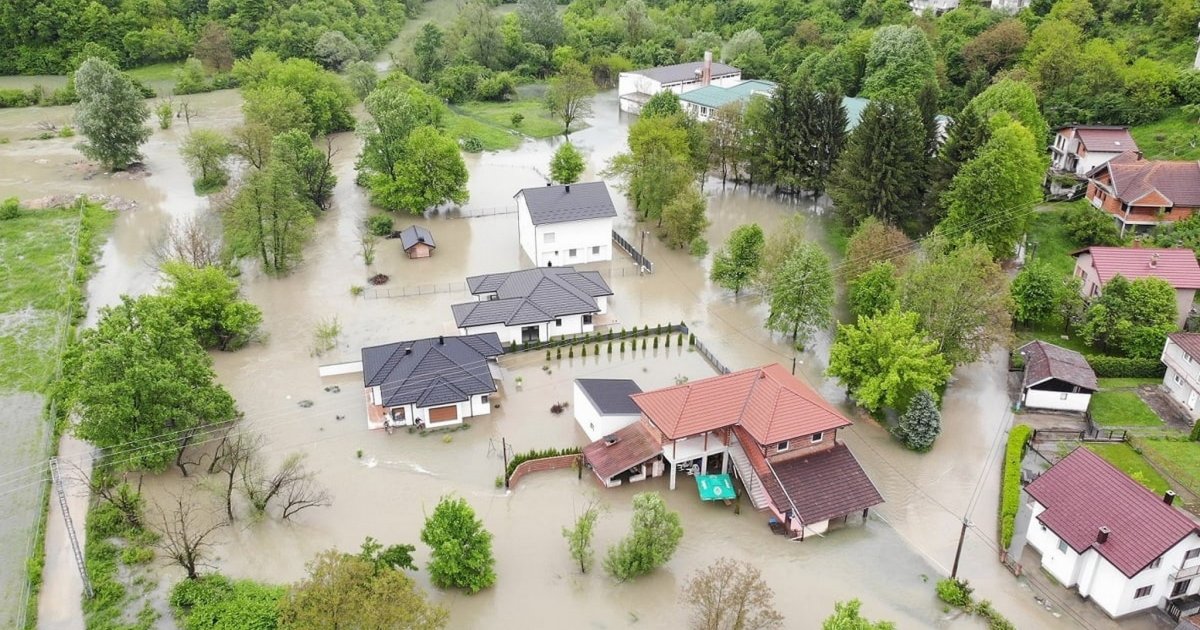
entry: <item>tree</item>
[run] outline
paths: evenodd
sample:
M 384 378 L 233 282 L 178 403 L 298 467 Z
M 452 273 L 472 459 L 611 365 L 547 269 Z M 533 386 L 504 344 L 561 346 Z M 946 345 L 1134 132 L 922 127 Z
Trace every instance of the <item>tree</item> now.
M 872 101 L 865 110 L 860 123 L 851 134 L 839 158 L 830 182 L 829 194 L 839 213 L 848 224 L 855 225 L 868 216 L 874 216 L 892 224 L 905 226 L 918 220 L 922 201 L 923 182 L 927 176 L 928 162 L 925 152 L 925 133 L 919 114 L 909 105 Z
M 272 137 L 293 129 L 298 129 L 307 135 L 313 135 L 314 127 L 310 111 L 304 106 L 302 97 L 299 92 L 284 86 L 264 84 L 243 91 L 243 103 L 242 107 L 246 126 L 260 126 L 266 129 L 268 135 Z
M 620 581 L 626 581 L 649 573 L 669 560 L 674 553 L 683 535 L 683 530 L 678 513 L 669 510 L 659 494 L 655 492 L 634 494 L 631 532 L 623 539 L 608 550 L 603 564 L 607 572 Z
M 307 565 L 307 577 L 292 586 L 280 606 L 279 627 L 284 630 L 305 630 L 313 628 L 401 628 L 411 630 L 437 630 L 446 627 L 448 616 L 446 609 L 430 602 L 414 581 L 402 571 L 381 568 L 372 560 L 332 549 L 321 553 Z
M 667 242 L 672 248 L 680 248 L 688 246 L 694 239 L 702 235 L 710 223 L 706 217 L 707 205 L 707 200 L 695 187 L 689 187 L 682 192 L 663 209 L 662 216 L 662 222 Z
M 298 128 L 277 135 L 272 142 L 271 155 L 275 166 L 294 182 L 300 196 L 312 204 L 314 208 L 324 210 L 328 208 L 337 179 L 333 173 L 332 160 L 333 152 L 332 143 L 327 137 L 325 152 L 314 146 L 311 138 Z
M 965 243 L 953 248 L 943 241 L 935 238 L 926 241 L 926 255 L 924 260 L 911 266 L 901 280 L 901 304 L 904 310 L 917 313 L 922 328 L 937 345 L 937 350 L 955 365 L 975 361 L 995 345 L 1006 341 L 1010 333 L 1012 307 L 1007 275 L 993 259 L 989 250 L 980 243 Z
M 198 570 L 203 568 L 214 544 L 212 538 L 216 532 L 227 524 L 224 520 L 214 520 L 198 512 L 198 507 L 194 500 L 179 495 L 172 497 L 174 500 L 169 512 L 159 507 L 161 527 L 159 532 L 161 536 L 156 544 L 170 562 L 183 568 L 188 579 L 194 580 L 199 577 Z
M 757 568 L 747 563 L 721 557 L 711 565 L 696 571 L 683 589 L 682 598 L 692 607 L 691 627 L 700 630 L 763 630 L 782 627 L 784 618 L 774 607 L 774 593 Z
M 1037 97 L 1029 84 L 1011 79 L 1003 79 L 989 86 L 989 87 L 971 100 L 967 107 L 975 111 L 984 121 L 992 121 L 998 113 L 1006 113 L 1014 120 L 1022 124 L 1037 139 L 1045 137 L 1048 132 L 1048 125 L 1039 108 Z
M 517 9 L 517 14 L 520 24 L 523 38 L 527 41 L 552 49 L 563 40 L 563 19 L 558 15 L 557 8 L 552 0 L 520 0 Z
M 411 555 L 416 546 L 405 544 L 394 544 L 386 547 L 368 535 L 361 546 L 359 557 L 370 562 L 374 565 L 377 574 L 385 569 L 419 571 Z
M 413 50 L 414 59 L 410 69 L 413 75 L 418 81 L 429 82 L 445 67 L 444 36 L 441 30 L 431 21 L 424 25 L 414 43 Z
M 811 118 L 810 139 L 808 143 L 813 152 L 812 162 L 813 166 L 805 186 L 812 191 L 814 198 L 818 198 L 826 189 L 848 137 L 846 130 L 848 116 L 839 91 L 817 93 Z
M 968 69 L 975 71 L 982 71 L 991 76 L 1015 63 L 1028 42 L 1028 35 L 1024 24 L 1019 19 L 1009 18 L 998 23 L 979 34 L 963 46 L 962 55 Z
M 91 58 L 83 62 L 75 73 L 75 89 L 80 99 L 75 112 L 75 126 L 85 140 L 77 146 L 87 158 L 100 162 L 108 170 L 121 170 L 141 158 L 139 148 L 149 137 L 152 132 L 145 124 L 151 115 L 141 94 L 131 79 L 103 60 Z
M 929 206 L 936 209 L 941 206 L 940 199 L 963 165 L 973 159 L 990 138 L 991 130 L 988 122 L 974 108 L 966 107 L 961 114 L 952 120 L 946 130 L 947 136 L 931 166 L 931 178 Z
M 486 0 L 471 0 L 460 8 L 453 35 L 457 41 L 457 47 L 459 54 L 487 68 L 499 69 L 501 63 L 502 39 L 499 20 Z
M 217 266 L 221 261 L 220 244 L 216 238 L 209 234 L 207 224 L 190 217 L 183 219 L 174 219 L 168 227 L 165 238 L 155 251 L 156 258 L 161 262 L 178 261 L 193 267 Z
M 349 64 L 346 73 L 346 77 L 352 91 L 358 99 L 363 100 L 374 90 L 380 77 L 373 63 L 367 61 L 359 60 Z
M 1104 285 L 1102 294 L 1088 308 L 1080 334 L 1088 343 L 1109 351 L 1116 350 L 1125 355 L 1138 358 L 1155 358 L 1160 355 L 1167 335 L 1177 329 L 1175 292 L 1169 283 L 1157 277 L 1144 277 L 1130 281 L 1118 274 Z
M 769 329 L 790 334 L 793 342 L 803 343 L 815 329 L 829 325 L 832 321 L 832 309 L 834 301 L 833 275 L 828 257 L 815 244 L 805 243 L 795 250 L 774 277 L 771 288 L 770 307 L 766 325 Z
M 685 127 L 682 116 L 668 118 L 640 119 L 631 126 L 627 142 L 630 150 L 614 157 L 604 175 L 611 177 L 621 177 L 624 182 L 622 186 L 632 202 L 634 208 L 641 213 L 643 219 L 660 217 L 664 207 L 687 187 L 693 185 L 694 177 L 688 131 Z
M 232 581 L 220 573 L 210 573 L 193 580 L 184 580 L 177 583 L 171 588 L 169 601 L 175 614 L 176 626 L 183 630 L 213 630 L 231 628 L 262 629 L 276 628 L 279 616 L 279 606 L 286 592 L 284 587 L 264 584 L 249 580 Z
M 1082 202 L 1068 208 L 1063 218 L 1065 230 L 1076 245 L 1083 247 L 1096 245 L 1115 246 L 1122 244 L 1122 237 L 1111 214 Z M 1200 241 L 1200 220 L 1189 217 L 1181 221 L 1157 226 L 1153 232 L 1154 244 L 1159 247 L 1189 247 L 1196 249 Z
M 1059 300 L 1059 295 L 1062 284 L 1058 275 L 1048 264 L 1036 261 L 1024 266 L 1012 282 L 1011 290 L 1014 306 L 1013 320 L 1026 325 L 1044 321 L 1054 314 Z
M 247 470 L 255 466 L 257 458 L 265 442 L 263 436 L 243 433 L 226 433 L 219 443 L 209 468 L 209 474 L 220 473 L 223 477 L 223 486 L 221 490 L 225 504 L 227 520 L 230 524 L 235 520 L 233 501 L 237 481 L 241 479 Z
M 875 414 L 886 408 L 906 409 L 913 398 L 920 391 L 937 391 L 949 376 L 952 367 L 937 350 L 937 343 L 918 330 L 919 316 L 915 313 L 901 311 L 896 305 L 891 310 L 874 316 L 860 317 L 854 325 L 840 325 L 831 352 L 827 374 L 838 379 L 847 388 L 858 404 Z
M 222 269 L 212 266 L 194 267 L 181 261 L 170 261 L 161 266 L 168 282 L 162 289 L 163 296 L 182 325 L 191 332 L 203 347 L 224 350 L 237 349 L 255 338 L 262 319 L 261 309 L 241 298 L 239 284 Z
M 920 391 L 913 397 L 904 413 L 900 416 L 898 424 L 893 431 L 894 435 L 903 442 L 905 446 L 911 450 L 922 452 L 929 451 L 940 432 L 941 428 L 941 418 L 934 395 L 927 391 Z
M 561 532 L 567 543 L 571 558 L 579 564 L 581 573 L 586 573 L 593 561 L 594 554 L 592 548 L 592 541 L 595 525 L 600 513 L 599 504 L 592 502 L 584 510 L 576 519 L 574 526 L 570 528 L 564 527 Z
M 745 104 L 735 102 L 724 105 L 716 109 L 708 122 L 710 143 L 709 169 L 717 171 L 721 176 L 723 185 L 729 178 L 739 180 L 745 154 L 744 147 L 748 142 L 746 125 L 744 116 Z
M 234 128 L 232 142 L 232 151 L 247 162 L 253 169 L 264 170 L 270 157 L 270 151 L 274 136 L 271 128 L 260 122 L 249 122 Z
M 823 621 L 822 630 L 894 630 L 895 624 L 885 621 L 872 622 L 862 617 L 860 612 L 861 602 L 857 599 L 853 599 L 847 602 L 835 602 L 835 612 Z
M 576 182 L 586 167 L 582 156 L 571 142 L 563 142 L 555 152 L 550 163 L 550 171 L 552 180 L 564 185 Z
M 901 271 L 905 269 L 916 247 L 912 240 L 897 228 L 874 217 L 868 217 L 857 226 L 848 241 L 845 258 L 841 266 L 851 280 L 872 268 L 876 263 L 890 261 Z
M 431 548 L 431 557 L 428 566 L 432 582 L 440 588 L 461 588 L 472 594 L 492 586 L 496 579 L 491 544 L 493 535 L 485 529 L 466 500 L 461 498 L 442 497 L 432 514 L 426 520 L 421 533 L 421 540 Z
M 1033 136 L 1021 123 L 1012 122 L 994 130 L 989 141 L 979 151 L 977 156 L 962 167 L 952 181 L 942 200 L 948 212 L 938 229 L 953 239 L 969 234 L 990 248 L 994 259 L 1005 260 L 1013 258 L 1018 241 L 1024 234 L 1035 204 L 1042 199 L 1041 185 L 1043 164 Z
M 223 162 L 231 152 L 230 143 L 223 135 L 215 131 L 203 129 L 190 132 L 182 143 L 180 151 L 185 163 L 196 177 L 195 188 L 199 191 L 210 191 L 224 186 L 229 178 Z
M 683 113 L 678 95 L 668 90 L 664 90 L 655 94 L 649 98 L 639 111 L 640 118 L 654 118 L 658 117 L 667 118 L 678 115 Z
M 756 276 L 760 268 L 764 243 L 764 236 L 761 227 L 756 224 L 741 225 L 731 233 L 725 244 L 714 256 L 710 279 L 720 286 L 734 291 L 735 295 Z
M 927 84 L 936 82 L 934 51 L 924 33 L 916 26 L 906 27 L 897 25 L 883 27 L 874 32 L 867 55 L 861 96 L 874 100 L 890 100 L 915 99 L 919 91 Z
M 382 207 L 394 210 L 405 210 L 416 215 L 431 207 L 450 202 L 461 204 L 468 200 L 467 184 L 468 174 L 456 142 L 442 131 L 426 126 L 414 130 L 405 141 L 401 159 L 395 164 L 395 179 L 391 180 L 383 174 L 373 175 L 369 181 L 373 201 Z
M 364 106 L 371 119 L 360 126 L 359 134 L 363 139 L 363 148 L 359 169 L 385 175 L 393 182 L 397 176 L 397 166 L 403 156 L 409 135 L 420 126 L 441 127 L 445 108 L 438 100 L 415 86 L 403 85 L 404 81 L 394 80 L 390 77 L 365 99 Z
M 792 214 L 781 227 L 772 229 L 763 246 L 760 261 L 758 274 L 753 280 L 756 289 L 766 296 L 770 294 L 775 276 L 791 256 L 792 252 L 806 243 L 808 234 L 808 219 L 802 214 Z
M 282 461 L 274 474 L 267 476 L 258 458 L 250 458 L 242 467 L 242 490 L 255 512 L 259 514 L 264 514 L 273 502 L 278 502 L 280 509 L 280 517 L 285 521 L 303 509 L 332 505 L 332 499 L 328 492 L 316 482 L 314 474 L 304 467 L 304 453 L 292 453 Z
M 72 429 L 76 436 L 104 449 L 135 442 L 144 445 L 124 459 L 126 468 L 161 471 L 173 460 L 187 474 L 181 457 L 197 431 L 233 420 L 237 413 L 234 400 L 222 386 L 216 383 L 211 358 L 205 353 L 190 329 L 180 326 L 170 303 L 159 296 L 146 296 L 135 299 L 124 296 L 119 304 L 102 309 L 97 327 L 84 330 L 67 355 L 64 368 L 63 391 L 81 419 Z
M 857 317 L 874 316 L 888 310 L 898 298 L 898 272 L 894 264 L 886 260 L 872 264 L 868 270 L 848 282 L 849 296 L 848 301 L 851 312 Z
M 565 134 L 570 134 L 572 122 L 580 118 L 585 118 L 591 114 L 591 101 L 596 89 L 590 73 L 583 65 L 576 62 L 569 62 L 562 67 L 559 74 L 550 79 L 546 97 L 546 105 L 550 115 L 563 121 Z
M 314 51 L 315 57 L 325 68 L 335 71 L 340 71 L 349 63 L 360 57 L 360 52 L 357 46 L 339 30 L 330 30 L 324 32 L 316 41 Z
M 246 100 L 243 106 L 248 122 L 265 122 L 275 135 L 293 128 L 302 128 L 311 135 L 320 135 L 352 129 L 355 121 L 349 110 L 355 101 L 354 95 L 340 77 L 305 59 L 293 58 L 280 62 L 277 57 L 257 53 L 248 60 L 244 59 L 235 63 L 234 74 L 240 80 Z
M 273 274 L 282 274 L 292 269 L 301 260 L 303 245 L 311 235 L 315 221 L 304 200 L 300 197 L 294 179 L 280 167 L 272 165 L 265 170 L 251 173 L 243 187 L 223 211 L 227 239 L 233 251 L 240 255 L 255 255 L 261 259 L 264 270 Z

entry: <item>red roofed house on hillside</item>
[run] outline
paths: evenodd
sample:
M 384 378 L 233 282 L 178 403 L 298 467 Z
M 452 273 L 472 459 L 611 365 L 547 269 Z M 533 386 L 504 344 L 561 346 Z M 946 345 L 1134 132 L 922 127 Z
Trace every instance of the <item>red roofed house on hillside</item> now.
M 1131 248 L 1095 246 L 1076 251 L 1072 254 L 1076 259 L 1074 274 L 1082 280 L 1081 294 L 1088 300 L 1100 296 L 1104 285 L 1118 275 L 1130 280 L 1146 277 L 1156 277 L 1167 281 L 1176 290 L 1177 312 L 1177 323 L 1181 328 L 1186 321 L 1194 301 L 1196 290 L 1200 288 L 1200 267 L 1192 250 L 1181 248 Z
M 1051 146 L 1051 167 L 1057 171 L 1070 172 L 1082 177 L 1095 168 L 1109 161 L 1125 152 L 1138 150 L 1137 144 L 1129 133 L 1129 128 L 1122 126 L 1070 125 L 1061 127 L 1056 131 L 1054 142 Z
M 1127 228 L 1144 231 L 1162 222 L 1173 222 L 1189 217 L 1200 205 L 1200 164 L 1194 161 L 1145 160 L 1137 150 L 1122 154 L 1088 172 L 1087 177 L 1089 181 L 1086 196 L 1093 205 L 1113 216 L 1123 235 Z
M 1160 498 L 1086 448 L 1078 448 L 1027 486 L 1026 491 L 1032 499 L 1026 541 L 1041 554 L 1041 567 L 1067 588 L 1075 588 L 1081 597 L 1089 598 L 1110 616 L 1115 618 L 1155 607 L 1161 607 L 1176 619 L 1200 610 L 1200 527 L 1190 515 L 1172 506 L 1173 492 Z
M 726 472 L 731 461 L 755 508 L 770 512 L 789 532 L 800 537 L 823 533 L 831 521 L 882 503 L 882 498 L 846 445 L 838 441 L 837 430 L 852 423 L 778 364 L 736 372 L 630 396 L 642 413 L 640 421 L 584 448 L 585 462 L 606 485 L 626 468 L 664 459 L 670 468 L 670 487 L 674 490 L 677 469 L 707 475 L 710 458 L 720 461 L 721 472 Z

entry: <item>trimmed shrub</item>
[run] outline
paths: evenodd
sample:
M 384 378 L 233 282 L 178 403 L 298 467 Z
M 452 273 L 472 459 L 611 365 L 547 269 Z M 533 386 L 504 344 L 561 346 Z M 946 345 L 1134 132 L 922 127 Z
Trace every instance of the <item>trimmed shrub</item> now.
M 1165 365 L 1157 358 L 1140 358 L 1120 357 L 1104 355 L 1088 355 L 1086 359 L 1098 377 L 1107 378 L 1159 378 L 1165 374 Z
M 1021 490 L 1020 477 L 1021 464 L 1024 454 L 1025 444 L 1032 432 L 1028 425 L 1018 424 L 1010 430 L 1003 463 L 1000 506 L 1000 533 L 1001 545 L 1005 550 L 1009 547 L 1013 536 L 1015 521 L 1020 505 L 1020 494 Z
M 597 342 L 594 346 L 594 354 L 599 357 L 600 351 L 600 346 Z
M 626 349 L 626 343 L 623 339 L 620 343 L 620 347 L 619 349 L 621 353 L 624 353 Z

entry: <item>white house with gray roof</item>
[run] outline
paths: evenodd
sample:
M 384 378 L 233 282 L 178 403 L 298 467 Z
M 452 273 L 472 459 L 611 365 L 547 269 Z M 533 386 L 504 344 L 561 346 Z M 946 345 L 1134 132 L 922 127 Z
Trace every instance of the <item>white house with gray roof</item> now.
M 639 421 L 642 411 L 632 400 L 631 395 L 643 393 L 641 389 L 632 379 L 575 379 L 574 384 L 572 409 L 577 423 L 587 436 L 589 442 L 594 442 L 602 438 Z
M 515 194 L 518 208 L 518 234 L 521 247 L 536 267 L 569 265 L 612 260 L 612 224 L 617 212 L 605 182 L 585 182 L 565 185 L 525 188 Z
M 467 277 L 467 286 L 477 301 L 452 305 L 452 310 L 456 324 L 463 334 L 495 333 L 503 344 L 544 342 L 555 336 L 593 332 L 595 316 L 606 313 L 607 299 L 613 293 L 598 271 L 578 271 L 569 267 L 543 267 L 512 272 Z
M 733 87 L 741 82 L 741 70 L 725 64 L 712 62 L 712 52 L 706 52 L 704 60 L 619 73 L 618 79 L 618 90 L 619 104 L 621 111 L 635 114 L 640 113 L 642 106 L 654 95 L 660 92 L 669 91 L 680 94 L 709 85 L 724 87 Z
M 369 429 L 405 426 L 419 426 L 434 428 L 461 424 L 465 418 L 490 414 L 492 395 L 496 393 L 499 369 L 494 360 L 505 351 L 497 335 L 485 333 L 458 337 L 441 337 L 399 342 L 363 348 L 361 352 L 364 384 L 366 391 Z

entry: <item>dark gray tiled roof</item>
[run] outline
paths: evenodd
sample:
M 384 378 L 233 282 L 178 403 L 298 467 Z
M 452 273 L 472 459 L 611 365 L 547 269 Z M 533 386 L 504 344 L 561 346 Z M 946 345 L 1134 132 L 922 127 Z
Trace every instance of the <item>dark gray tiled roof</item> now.
M 467 336 L 431 338 L 387 344 L 362 349 L 363 374 L 365 387 L 380 386 L 384 406 L 389 407 L 410 404 L 425 407 L 449 404 L 468 400 L 470 396 L 494 392 L 496 388 L 486 359 L 498 356 L 503 353 L 502 343 L 494 332 Z
M 641 410 L 630 397 L 631 394 L 642 393 L 641 389 L 633 380 L 625 379 L 576 379 L 576 383 L 601 414 L 640 414 Z
M 413 225 L 400 232 L 399 237 L 401 241 L 402 247 L 406 251 L 418 243 L 423 242 L 432 248 L 436 248 L 436 244 L 430 231 L 424 227 Z
M 576 272 L 573 267 L 547 267 L 504 273 L 469 277 L 466 284 L 474 295 L 497 293 L 497 299 L 456 304 L 451 307 L 458 327 L 462 328 L 495 324 L 515 326 L 549 321 L 563 316 L 600 312 L 595 297 L 612 295 L 612 291 L 599 273 L 594 271 Z
M 699 78 L 699 72 L 704 65 L 704 61 L 697 61 L 632 71 L 632 74 L 639 74 L 655 80 L 664 85 L 694 80 Z M 739 69 L 722 63 L 712 62 L 712 79 L 740 73 Z
M 616 217 L 616 211 L 605 182 L 587 182 L 564 185 L 524 188 L 516 194 L 523 195 L 529 210 L 532 223 L 536 225 L 611 217 Z

